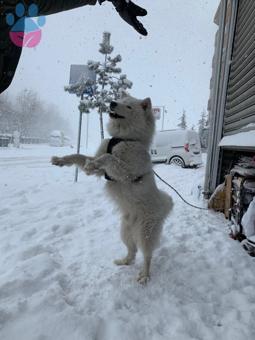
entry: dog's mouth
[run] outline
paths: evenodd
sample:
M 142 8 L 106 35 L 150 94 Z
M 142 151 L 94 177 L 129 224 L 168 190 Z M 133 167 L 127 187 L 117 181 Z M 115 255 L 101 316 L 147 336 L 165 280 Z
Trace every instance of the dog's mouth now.
M 112 112 L 111 110 L 109 114 L 110 118 L 115 119 L 125 119 L 125 117 L 118 114 L 113 111 Z

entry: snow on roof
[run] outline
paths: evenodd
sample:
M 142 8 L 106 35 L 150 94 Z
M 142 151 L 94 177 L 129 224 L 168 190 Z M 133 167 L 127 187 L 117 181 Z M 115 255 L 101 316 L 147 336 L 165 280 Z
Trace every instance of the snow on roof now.
M 251 131 L 242 132 L 232 135 L 223 137 L 219 144 L 220 147 L 234 146 L 255 148 L 255 130 L 251 130 Z

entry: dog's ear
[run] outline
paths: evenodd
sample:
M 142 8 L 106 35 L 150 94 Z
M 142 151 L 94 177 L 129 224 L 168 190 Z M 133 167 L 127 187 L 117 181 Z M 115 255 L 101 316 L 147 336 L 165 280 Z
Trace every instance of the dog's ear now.
M 151 110 L 152 108 L 152 103 L 150 98 L 147 98 L 143 100 L 141 104 L 143 109 L 146 110 Z
M 143 109 L 145 114 L 144 114 L 146 121 L 150 124 L 154 124 L 155 120 L 154 116 L 152 112 L 152 103 L 150 98 L 145 98 L 147 99 L 142 100 L 141 105 Z

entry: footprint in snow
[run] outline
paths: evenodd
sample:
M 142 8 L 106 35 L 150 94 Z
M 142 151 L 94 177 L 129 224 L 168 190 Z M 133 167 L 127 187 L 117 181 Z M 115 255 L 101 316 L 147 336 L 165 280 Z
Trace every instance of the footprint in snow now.
M 43 254 L 48 254 L 53 253 L 53 250 L 48 246 L 49 247 L 45 247 L 41 245 L 36 245 L 38 246 L 34 246 L 30 248 L 29 248 L 22 253 L 21 257 L 23 261 L 24 261 L 33 257 Z
M 2 216 L 10 213 L 12 211 L 8 208 L 3 208 L 5 209 L 1 209 L 0 212 L 0 216 Z
M 26 241 L 33 237 L 37 232 L 37 229 L 35 228 L 33 228 L 29 230 L 22 235 L 21 239 L 22 241 Z
M 51 228 L 52 232 L 54 233 L 58 231 L 60 227 L 60 225 L 56 224 L 58 225 L 53 225 Z
M 95 209 L 93 212 L 93 218 L 98 218 L 103 216 L 103 211 L 99 209 Z

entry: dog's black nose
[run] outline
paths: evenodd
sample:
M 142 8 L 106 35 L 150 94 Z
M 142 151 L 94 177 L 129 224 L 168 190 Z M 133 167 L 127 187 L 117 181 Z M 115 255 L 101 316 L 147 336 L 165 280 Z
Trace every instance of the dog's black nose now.
M 110 109 L 113 110 L 115 110 L 113 109 L 117 106 L 117 102 L 113 101 L 110 103 Z

